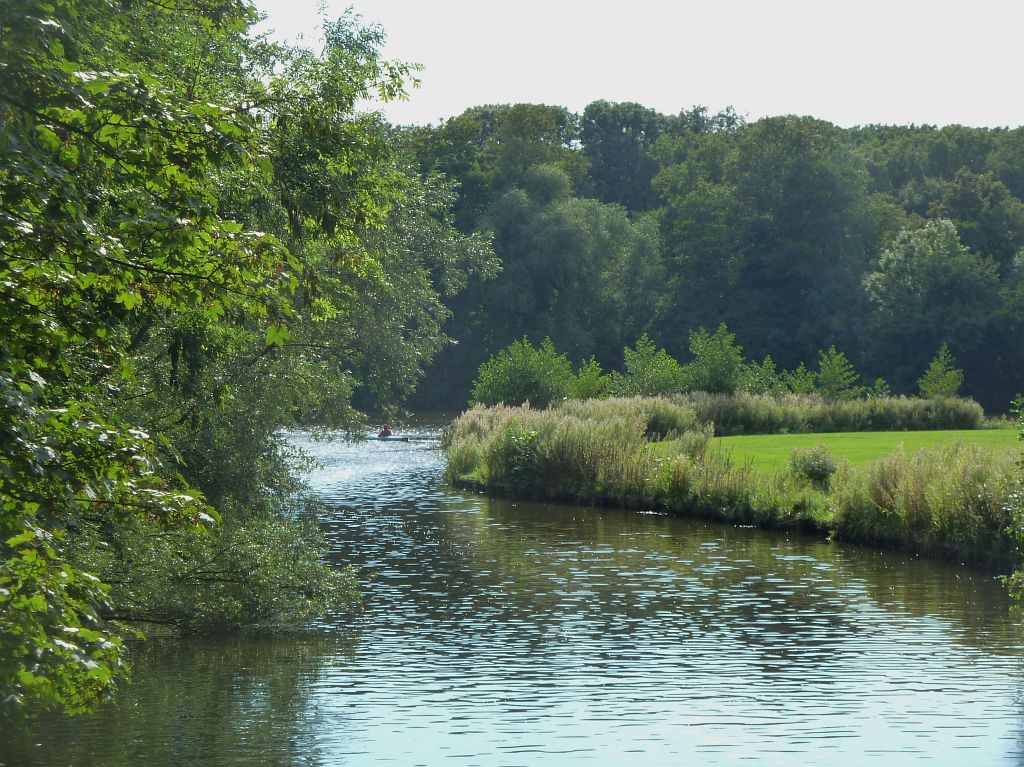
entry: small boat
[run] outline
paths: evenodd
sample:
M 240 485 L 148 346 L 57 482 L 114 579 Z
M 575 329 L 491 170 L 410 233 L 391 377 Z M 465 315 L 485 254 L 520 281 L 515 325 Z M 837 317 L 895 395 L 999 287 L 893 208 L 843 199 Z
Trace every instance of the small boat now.
M 399 436 L 395 435 L 383 436 L 376 435 L 368 438 L 372 440 L 387 441 L 407 442 L 411 439 L 406 436 Z

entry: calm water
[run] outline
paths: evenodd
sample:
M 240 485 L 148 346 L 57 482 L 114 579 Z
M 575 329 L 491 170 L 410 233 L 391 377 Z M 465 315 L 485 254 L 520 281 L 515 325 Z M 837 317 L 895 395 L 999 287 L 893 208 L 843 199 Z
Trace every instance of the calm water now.
M 797 538 L 647 515 L 492 501 L 442 489 L 436 442 L 319 444 L 295 437 L 324 463 L 309 479 L 331 508 L 325 520 L 338 563 L 359 563 L 366 605 L 357 617 L 337 615 L 303 638 L 164 641 L 143 644 L 135 658 L 135 681 L 118 699 L 91 717 L 42 725 L 24 738 L 6 732 L 0 762 L 29 765 L 640 765 L 903 765 L 1024 765 L 1024 641 L 993 578 L 949 566 Z

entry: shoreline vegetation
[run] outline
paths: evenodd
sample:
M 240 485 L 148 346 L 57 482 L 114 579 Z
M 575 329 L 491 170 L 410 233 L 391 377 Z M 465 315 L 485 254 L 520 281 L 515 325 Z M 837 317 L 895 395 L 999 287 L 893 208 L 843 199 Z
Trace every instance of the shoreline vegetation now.
M 1007 574 L 1019 563 L 1015 516 L 1021 491 L 1018 450 L 974 444 L 969 437 L 987 425 L 980 407 L 973 400 L 957 398 L 918 399 L 895 397 L 830 403 L 813 396 L 716 395 L 694 394 L 665 397 L 568 400 L 542 410 L 526 406 L 475 406 L 458 417 L 443 433 L 447 480 L 456 486 L 490 494 L 649 511 L 771 529 L 788 529 L 829 539 L 941 558 Z M 821 434 L 822 444 L 794 449 L 783 466 L 765 471 L 755 468 L 753 460 L 734 461 L 729 451 L 713 446 L 712 439 L 729 434 Z M 854 462 L 835 455 L 824 444 L 827 432 L 912 432 L 934 431 L 933 447 L 881 451 L 874 460 Z M 938 434 L 954 430 L 964 435 Z

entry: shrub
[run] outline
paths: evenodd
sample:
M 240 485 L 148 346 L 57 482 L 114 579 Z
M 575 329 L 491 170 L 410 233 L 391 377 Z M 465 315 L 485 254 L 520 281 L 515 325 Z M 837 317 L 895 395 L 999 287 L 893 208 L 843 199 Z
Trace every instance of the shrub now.
M 831 401 L 853 399 L 864 396 L 866 392 L 865 387 L 856 385 L 859 378 L 852 365 L 843 352 L 838 351 L 833 344 L 827 351 L 822 351 L 819 356 L 819 370 L 816 377 L 818 390 L 826 400 Z
M 943 344 L 927 370 L 917 382 L 922 396 L 926 398 L 943 397 L 955 397 L 963 383 L 964 379 L 962 370 L 955 367 L 955 360 L 947 345 Z
M 1020 488 L 1016 473 L 1016 458 L 1011 452 L 986 450 L 973 446 L 956 445 L 939 450 L 922 450 L 912 454 L 897 451 L 876 461 L 864 470 L 853 473 L 833 489 L 834 522 L 837 538 L 870 542 L 880 542 L 923 552 L 976 561 L 1004 561 L 1014 556 L 1015 544 L 1008 530 L 1012 522 L 1012 510 Z
M 782 380 L 787 389 L 794 394 L 799 395 L 809 395 L 817 392 L 817 373 L 810 370 L 801 362 L 795 370 L 791 371 L 784 371 L 781 375 Z
M 798 449 L 791 452 L 789 460 L 790 471 L 798 478 L 805 480 L 822 489 L 827 489 L 832 478 L 838 467 L 832 455 L 825 446 L 820 444 L 808 449 Z
M 534 347 L 525 336 L 499 352 L 481 365 L 472 389 L 471 404 L 496 405 L 500 403 L 508 405 L 518 405 L 528 402 L 536 408 L 544 408 L 554 401 L 560 400 L 571 393 L 574 379 L 569 362 L 564 354 L 558 354 L 549 338 L 545 338 L 538 349 Z
M 645 333 L 637 342 L 633 349 L 625 348 L 624 353 L 624 364 L 626 373 L 613 376 L 612 392 L 619 396 L 655 396 L 675 393 L 684 390 L 687 386 L 687 374 L 685 369 L 663 349 L 658 349 L 650 338 Z
M 723 322 L 712 336 L 703 327 L 689 334 L 689 347 L 693 360 L 685 367 L 688 374 L 688 389 L 713 393 L 733 393 L 738 388 L 745 366 L 741 347 L 735 346 L 735 335 L 729 331 Z
M 770 356 L 766 356 L 761 363 L 752 362 L 745 365 L 741 371 L 738 383 L 738 389 L 751 394 L 768 394 L 778 396 L 786 394 L 789 390 L 782 377 L 777 371 L 775 363 Z
M 589 421 L 624 418 L 641 426 L 641 433 L 647 439 L 659 439 L 675 435 L 680 435 L 688 431 L 698 429 L 706 422 L 699 418 L 694 408 L 688 403 L 662 397 L 636 398 L 612 398 L 602 401 L 565 401 L 558 407 L 559 411 Z
M 589 399 L 602 399 L 609 396 L 611 385 L 611 376 L 604 374 L 602 368 L 595 358 L 591 357 L 580 369 L 572 384 L 571 391 L 571 396 L 576 399 L 584 400 Z

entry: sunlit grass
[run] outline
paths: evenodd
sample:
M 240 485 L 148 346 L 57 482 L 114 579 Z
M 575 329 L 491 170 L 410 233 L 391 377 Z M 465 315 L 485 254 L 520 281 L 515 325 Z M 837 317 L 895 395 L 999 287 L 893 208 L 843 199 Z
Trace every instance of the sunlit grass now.
M 709 445 L 709 451 L 728 457 L 735 464 L 750 464 L 753 470 L 768 473 L 785 472 L 792 451 L 824 445 L 837 460 L 848 462 L 853 467 L 864 466 L 902 447 L 906 453 L 949 446 L 958 443 L 992 449 L 1021 450 L 1021 444 L 1016 431 L 1001 429 L 981 430 L 937 431 L 861 432 L 815 434 L 783 434 L 724 437 L 714 438 Z

